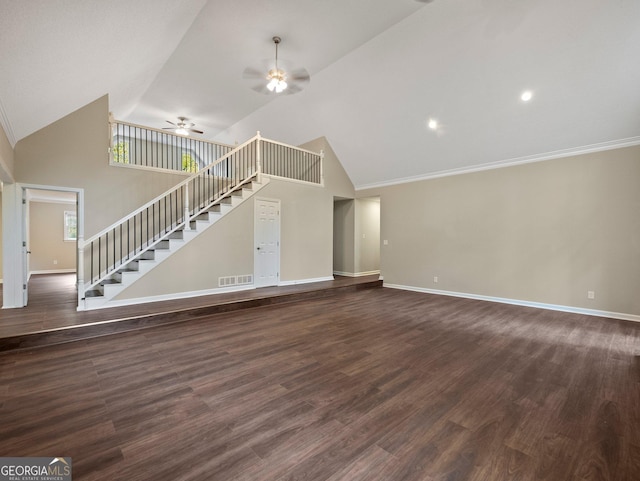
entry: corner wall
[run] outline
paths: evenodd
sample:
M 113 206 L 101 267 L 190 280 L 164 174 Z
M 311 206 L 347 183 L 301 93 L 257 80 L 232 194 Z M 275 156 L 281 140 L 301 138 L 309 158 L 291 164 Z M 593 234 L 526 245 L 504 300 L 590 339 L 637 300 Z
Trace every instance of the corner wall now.
M 389 242 L 381 248 L 381 271 L 387 285 L 423 290 L 574 308 L 640 320 L 640 194 L 640 147 L 625 148 L 511 167 L 359 191 L 359 197 L 381 196 L 381 238 Z M 595 299 L 587 299 L 587 291 L 593 291 Z

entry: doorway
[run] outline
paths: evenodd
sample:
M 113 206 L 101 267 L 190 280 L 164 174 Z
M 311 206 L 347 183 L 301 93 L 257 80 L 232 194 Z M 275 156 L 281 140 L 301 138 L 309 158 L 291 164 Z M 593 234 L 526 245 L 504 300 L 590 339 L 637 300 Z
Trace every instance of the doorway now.
M 355 277 L 380 274 L 380 197 L 370 197 L 357 199 L 334 198 L 334 227 L 333 241 L 334 263 L 333 267 L 334 275 Z

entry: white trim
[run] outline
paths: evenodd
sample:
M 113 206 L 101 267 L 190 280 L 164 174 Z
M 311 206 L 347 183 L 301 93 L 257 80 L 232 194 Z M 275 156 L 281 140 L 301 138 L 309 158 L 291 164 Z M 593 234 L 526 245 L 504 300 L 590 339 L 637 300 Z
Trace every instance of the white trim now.
M 379 275 L 380 274 L 380 270 L 376 270 L 372 271 L 354 273 L 350 272 L 334 271 L 333 273 L 334 275 L 350 277 L 360 277 L 373 275 L 377 274 Z
M 598 152 L 633 146 L 640 145 L 640 136 L 636 136 L 629 138 L 604 142 L 578 147 L 565 149 L 509 159 L 481 164 L 480 165 L 450 169 L 427 174 L 395 179 L 388 181 L 359 185 L 354 188 L 357 191 L 374 188 L 378 188 L 451 176 L 491 170 L 500 168 L 561 158 Z
M 267 174 L 263 172 L 261 175 L 265 177 L 268 177 L 275 180 L 279 180 L 296 183 L 312 186 L 322 188 L 324 187 L 324 182 L 318 183 L 285 177 L 275 175 L 271 174 Z
M 99 306 L 89 309 L 82 309 L 78 308 L 78 310 L 95 310 L 108 308 L 144 304 L 154 302 L 160 302 L 170 300 L 174 300 L 190 298 L 225 293 L 242 291 L 255 289 L 254 285 L 245 285 L 241 286 L 235 286 L 223 288 L 217 288 L 195 291 L 190 291 L 179 293 L 175 293 L 139 298 L 116 300 L 110 300 Z
M 327 276 L 329 277 L 312 278 L 287 281 L 280 281 L 278 285 L 279 287 L 284 286 L 289 286 L 294 285 L 311 283 L 327 281 L 331 281 L 335 280 L 333 276 Z
M 7 114 L 3 104 L 0 98 L 0 123 L 12 148 L 14 148 L 17 141 Z
M 29 279 L 32 275 L 51 274 L 75 273 L 77 272 L 75 268 L 71 268 L 73 269 L 60 269 L 44 270 L 30 271 L 29 274 Z
M 383 283 L 383 287 L 417 292 L 430 294 L 441 295 L 479 300 L 528 307 L 558 311 L 579 314 L 623 320 L 628 321 L 640 322 L 640 315 L 590 309 L 561 305 L 549 304 L 537 302 L 506 298 L 502 298 L 475 294 L 438 290 L 411 286 Z
M 167 174 L 173 174 L 182 175 L 186 177 L 193 175 L 193 172 L 188 172 L 180 170 L 148 166 L 133 164 L 127 164 L 110 160 L 109 162 L 109 166 L 124 168 L 135 169 L 149 171 L 157 172 Z

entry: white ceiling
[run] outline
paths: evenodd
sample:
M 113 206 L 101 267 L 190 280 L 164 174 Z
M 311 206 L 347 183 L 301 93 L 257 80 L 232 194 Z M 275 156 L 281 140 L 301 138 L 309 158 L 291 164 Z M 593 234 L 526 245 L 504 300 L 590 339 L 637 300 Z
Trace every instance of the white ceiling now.
M 161 128 L 181 114 L 192 119 L 208 138 L 227 142 L 244 141 L 259 130 L 267 137 L 295 144 L 326 135 L 357 187 L 625 145 L 640 144 L 640 2 L 636 0 L 439 0 L 427 4 L 409 0 L 36 0 L 24 1 L 0 0 L 0 121 L 11 140 L 16 141 L 108 92 L 115 118 Z M 307 69 L 313 77 L 303 92 L 288 97 L 264 96 L 250 90 L 241 77 L 244 67 L 257 67 L 273 56 L 272 35 L 283 37 L 279 56 Z M 526 104 L 518 98 L 524 89 L 533 90 L 534 98 Z M 436 118 L 441 125 L 435 132 L 427 127 L 428 118 Z

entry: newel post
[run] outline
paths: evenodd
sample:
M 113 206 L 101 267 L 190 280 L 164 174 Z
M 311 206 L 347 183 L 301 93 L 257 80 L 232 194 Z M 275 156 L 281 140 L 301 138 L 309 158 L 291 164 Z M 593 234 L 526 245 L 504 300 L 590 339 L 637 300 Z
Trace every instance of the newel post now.
M 258 183 L 261 183 L 262 166 L 261 165 L 261 136 L 260 131 L 257 131 L 256 140 L 256 172 L 257 174 L 256 179 Z

